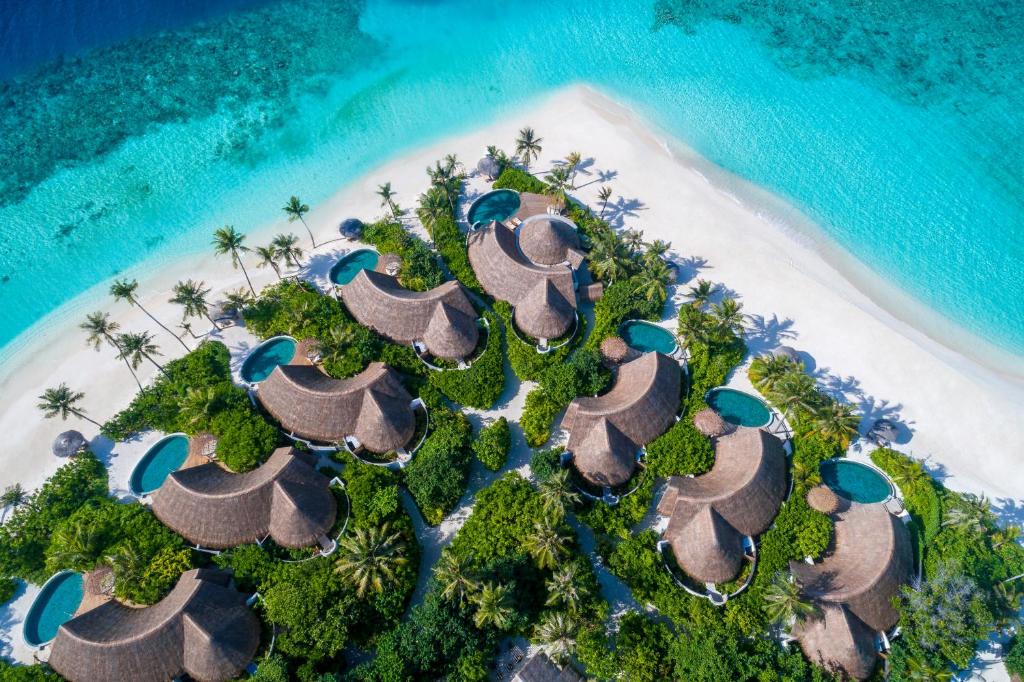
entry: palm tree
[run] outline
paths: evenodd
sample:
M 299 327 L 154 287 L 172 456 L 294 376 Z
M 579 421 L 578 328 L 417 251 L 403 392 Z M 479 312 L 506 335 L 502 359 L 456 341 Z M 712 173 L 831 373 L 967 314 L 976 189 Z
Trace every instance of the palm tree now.
M 622 237 L 622 241 L 628 249 L 631 255 L 636 253 L 644 246 L 643 234 L 643 230 L 629 229 L 624 231 Z
M 691 299 L 691 306 L 698 309 L 703 309 L 706 305 L 717 287 L 707 280 L 699 279 L 697 285 L 689 288 L 689 292 Z
M 447 198 L 439 187 L 430 187 L 428 191 L 420 195 L 419 200 L 420 207 L 416 211 L 417 216 L 432 237 L 434 227 L 438 221 L 448 218 L 450 216 Z
M 315 239 L 310 229 L 304 219 L 304 214 L 310 210 L 308 205 L 304 204 L 297 196 L 292 196 L 283 208 L 288 216 L 288 221 L 293 222 L 298 219 L 303 225 L 307 231 L 311 240 L 312 248 L 316 248 L 316 244 Z
M 614 238 L 604 239 L 596 242 L 590 256 L 590 269 L 598 278 L 612 282 L 626 273 L 624 265 L 625 258 L 623 244 Z
M 539 484 L 539 493 L 545 512 L 552 516 L 559 518 L 564 515 L 565 509 L 579 502 L 580 495 L 571 489 L 568 479 L 569 473 L 567 469 L 561 469 Z
M 663 303 L 667 297 L 667 288 L 671 281 L 671 274 L 666 263 L 659 259 L 659 261 L 645 268 L 637 277 L 638 283 L 634 292 L 641 295 L 647 300 Z
M 440 161 L 436 161 L 434 167 L 427 167 L 426 171 L 431 180 L 432 186 L 443 192 L 452 216 L 455 212 L 455 200 L 462 182 L 462 177 L 457 171 L 458 161 L 453 157 L 447 157 L 444 166 Z
M 691 308 L 684 308 L 680 310 L 678 328 L 678 332 L 684 343 L 687 348 L 696 343 L 703 344 L 707 344 L 710 338 L 710 334 L 709 323 L 706 315 L 697 309 Z
M 63 381 L 57 388 L 48 388 L 37 398 L 41 401 L 37 404 L 38 409 L 42 410 L 46 418 L 60 417 L 62 421 L 67 420 L 68 416 L 72 415 L 90 422 L 98 427 L 103 425 L 86 415 L 84 410 L 76 405 L 86 396 L 83 392 L 72 391 Z
M 922 656 L 911 655 L 906 658 L 905 678 L 909 682 L 947 682 L 953 679 L 954 675 L 952 671 L 938 663 L 934 663 Z
M 28 493 L 23 489 L 21 485 L 17 483 L 6 487 L 0 497 L 0 504 L 4 509 L 3 517 L 0 517 L 0 524 L 5 520 L 9 512 L 14 510 L 23 505 L 28 499 Z
M 801 622 L 809 617 L 820 613 L 818 607 L 811 601 L 805 598 L 796 582 L 780 571 L 775 576 L 772 582 L 766 586 L 763 595 L 765 603 L 764 608 L 772 623 L 785 627 L 796 621 Z
M 986 522 L 991 514 L 989 502 L 985 496 L 977 497 L 970 495 L 965 495 L 966 503 L 962 505 L 954 506 L 945 511 L 942 525 L 954 528 L 968 534 L 984 534 L 987 530 Z
M 253 299 L 251 293 L 247 291 L 243 288 L 239 288 L 225 294 L 225 311 L 235 315 L 240 315 L 242 310 L 251 303 Z
M 536 638 L 542 643 L 544 651 L 551 659 L 560 664 L 565 664 L 574 652 L 576 647 L 575 637 L 577 625 L 573 619 L 564 613 L 560 612 L 553 612 L 546 615 L 536 629 Z
M 385 523 L 381 527 L 359 528 L 340 542 L 341 553 L 336 564 L 336 570 L 344 575 L 355 588 L 358 596 L 362 599 L 371 589 L 378 593 L 384 590 L 386 582 L 394 582 L 396 569 L 408 562 L 404 554 L 405 547 L 398 532 L 390 532 L 389 524 Z
M 214 329 L 221 329 L 209 312 L 209 305 L 206 297 L 210 292 L 203 281 L 190 280 L 180 281 L 175 284 L 173 290 L 174 296 L 168 301 L 180 305 L 184 308 L 184 314 L 186 318 L 195 317 L 206 317 Z
M 392 217 L 396 219 L 398 218 L 398 214 L 393 199 L 395 195 L 390 182 L 387 182 L 378 186 L 377 194 L 381 199 L 381 207 L 387 207 L 391 213 Z
M 844 451 L 848 448 L 850 443 L 858 434 L 858 428 L 861 420 L 859 416 L 854 413 L 852 406 L 831 401 L 816 411 L 813 417 L 813 431 L 827 440 L 833 440 L 838 443 Z
M 671 247 L 672 243 L 657 239 L 647 245 L 646 250 L 643 256 L 643 261 L 645 265 L 649 267 L 660 262 L 664 263 L 664 257 Z
M 576 563 L 570 563 L 563 568 L 554 572 L 552 576 L 546 583 L 548 595 L 545 605 L 550 606 L 564 605 L 570 613 L 576 613 L 582 600 L 582 596 L 578 584 L 578 569 Z
M 730 336 L 741 336 L 743 329 L 744 314 L 742 312 L 742 304 L 731 298 L 727 298 L 720 303 L 712 306 L 711 314 L 716 323 L 717 331 L 724 340 Z
M 281 257 L 278 251 L 272 244 L 268 246 L 258 246 L 253 250 L 258 259 L 257 267 L 263 268 L 268 267 L 272 268 L 280 281 L 282 277 L 278 261 Z
M 752 362 L 749 372 L 749 376 L 757 388 L 767 393 L 771 393 L 781 380 L 793 373 L 802 371 L 800 364 L 785 356 L 776 356 L 778 357 L 759 358 Z
M 323 361 L 328 362 L 338 362 L 344 358 L 351 348 L 355 339 L 356 333 L 354 325 L 344 326 L 340 326 L 332 328 L 327 339 L 321 339 L 318 343 L 317 351 Z
M 539 568 L 544 569 L 554 569 L 562 555 L 567 551 L 568 538 L 563 534 L 547 520 L 534 523 L 534 530 L 525 540 L 525 546 Z
M 603 220 L 603 214 L 606 210 L 607 204 L 612 195 L 612 191 L 611 187 L 605 185 L 600 188 L 598 192 L 598 198 L 602 203 L 602 207 L 598 218 Z
M 87 315 L 85 322 L 78 326 L 88 333 L 87 342 L 98 352 L 104 342 L 120 351 L 116 341 L 115 334 L 119 328 L 119 324 L 110 320 L 107 313 L 98 311 Z M 125 360 L 126 365 L 141 391 L 142 385 L 132 366 Z
M 571 174 L 569 180 L 569 185 L 570 189 L 575 189 L 575 178 L 582 160 L 582 154 L 577 151 L 571 151 L 566 157 L 566 165 Z
M 813 414 L 818 406 L 820 399 L 813 379 L 802 373 L 791 373 L 781 379 L 771 393 L 772 400 L 782 408 L 787 419 L 793 414 L 802 413 Z
M 455 601 L 461 606 L 471 599 L 480 587 L 479 582 L 470 575 L 470 562 L 466 559 L 461 558 L 450 550 L 444 550 L 438 563 L 433 570 L 434 576 L 440 586 L 442 597 L 447 600 Z
M 60 525 L 54 532 L 51 540 L 47 558 L 48 563 L 54 567 L 67 568 L 82 571 L 90 569 L 102 548 L 102 542 L 103 536 L 98 525 L 83 519 L 78 519 L 74 522 Z
M 524 167 L 528 170 L 531 161 L 536 160 L 542 151 L 541 143 L 543 139 L 536 136 L 535 131 L 530 127 L 524 127 L 519 132 L 515 145 L 515 153 L 522 159 Z
M 141 578 L 149 563 L 145 555 L 133 540 L 128 540 L 117 545 L 114 551 L 104 557 L 106 562 L 112 569 L 117 579 L 123 582 L 130 583 L 136 582 Z
M 303 250 L 298 246 L 299 236 L 290 233 L 286 234 L 281 233 L 275 236 L 271 242 L 271 246 L 289 267 L 296 267 L 300 264 L 303 254 Z
M 118 335 L 117 340 L 121 348 L 120 357 L 128 359 L 134 369 L 138 369 L 143 359 L 147 360 L 166 376 L 166 372 L 162 365 L 156 362 L 152 356 L 161 355 L 157 345 L 153 343 L 152 337 L 148 332 L 128 333 Z
M 191 426 L 207 424 L 220 409 L 221 395 L 216 388 L 212 387 L 199 388 L 189 387 L 179 404 L 179 417 Z
M 1002 545 L 1015 542 L 1022 537 L 1022 529 L 1018 526 L 1010 525 L 996 531 L 993 535 L 993 547 L 998 547 Z
M 567 205 L 568 201 L 567 191 L 570 189 L 570 171 L 568 167 L 563 165 L 558 165 L 551 169 L 548 175 L 543 178 L 546 183 L 545 193 L 555 198 L 563 206 Z
M 237 231 L 230 224 L 215 230 L 213 242 L 215 253 L 219 255 L 229 254 L 234 268 L 241 268 L 253 296 L 255 297 L 256 293 L 240 257 L 241 253 L 249 250 L 244 244 L 245 236 Z
M 187 352 L 191 350 L 186 343 L 176 335 L 167 327 L 150 313 L 138 300 L 136 295 L 138 287 L 138 282 L 133 279 L 129 280 L 117 280 L 110 286 L 110 294 L 118 301 L 122 300 L 126 301 L 131 305 L 136 306 L 141 310 L 154 322 L 168 333 L 175 337 L 180 342 Z
M 512 621 L 513 611 L 508 602 L 508 587 L 488 582 L 483 585 L 473 599 L 477 608 L 474 617 L 474 624 L 479 628 L 491 626 L 499 630 L 505 630 L 509 628 Z

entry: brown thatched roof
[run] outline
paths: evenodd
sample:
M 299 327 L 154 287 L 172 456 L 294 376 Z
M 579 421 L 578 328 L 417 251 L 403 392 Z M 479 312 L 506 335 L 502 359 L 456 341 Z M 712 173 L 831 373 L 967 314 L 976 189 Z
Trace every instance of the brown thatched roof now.
M 765 531 L 774 520 L 786 491 L 786 460 L 781 441 L 761 429 L 740 428 L 717 439 L 715 464 L 709 473 L 693 478 L 672 476 L 658 508 L 659 513 L 672 517 L 665 537 L 671 544 L 678 563 L 693 577 L 703 582 L 725 582 L 735 577 L 742 565 L 742 536 L 755 536 Z
M 834 491 L 824 485 L 817 485 L 807 493 L 807 502 L 811 508 L 823 513 L 830 514 L 835 512 L 839 507 L 840 501 Z
M 421 340 L 433 356 L 454 360 L 466 357 L 472 353 L 479 339 L 475 310 L 457 281 L 449 281 L 427 292 L 415 292 L 401 287 L 396 278 L 388 275 L 363 269 L 348 283 L 340 287 L 341 295 L 347 308 L 360 323 L 373 329 L 383 336 L 398 343 L 409 344 Z
M 519 192 L 520 205 L 514 217 L 520 221 L 524 221 L 533 216 L 546 214 L 549 207 L 553 206 L 557 203 L 551 196 L 527 192 Z
M 527 660 L 523 667 L 512 678 L 513 682 L 583 682 L 584 678 L 577 673 L 571 666 L 560 668 L 556 665 L 543 653 L 538 653 Z
M 191 542 L 207 548 L 224 549 L 261 540 L 269 535 L 280 546 L 295 548 L 313 545 L 328 532 L 336 519 L 336 502 L 329 489 L 329 480 L 313 468 L 314 459 L 289 448 L 278 448 L 263 466 L 244 474 L 232 474 L 214 462 L 173 472 L 154 496 L 153 511 L 162 522 Z
M 405 447 L 415 432 L 415 419 L 410 396 L 391 369 L 383 363 L 371 363 L 362 373 L 349 379 L 339 380 L 328 376 L 313 366 L 279 365 L 260 385 L 257 396 L 264 408 L 287 430 L 301 437 L 320 442 L 337 443 L 352 435 L 368 450 L 382 454 Z
M 656 438 L 671 424 L 678 409 L 681 374 L 678 363 L 661 353 L 646 353 L 638 358 L 619 367 L 614 384 L 608 392 L 600 396 L 575 398 L 567 410 L 561 425 L 570 433 L 567 446 L 585 479 L 595 484 L 614 486 L 625 482 L 633 472 L 635 451 Z M 596 429 L 598 434 L 590 435 Z
M 58 630 L 49 660 L 50 666 L 71 682 L 160 682 L 185 675 L 203 682 L 220 682 L 237 676 L 254 656 L 259 644 L 260 627 L 258 619 L 246 605 L 244 596 L 229 586 L 231 576 L 220 571 L 208 569 L 194 569 L 183 574 L 174 588 L 161 602 L 146 608 L 129 608 L 112 600 L 63 624 Z
M 517 327 L 530 336 L 539 339 L 556 339 L 567 333 L 574 322 L 575 306 L 562 295 L 550 279 L 539 279 L 531 290 L 522 297 L 514 309 L 513 318 Z
M 909 532 L 901 521 L 892 515 L 880 504 L 851 503 L 846 508 L 834 515 L 835 525 L 834 547 L 822 561 L 813 565 L 800 562 L 791 562 L 790 568 L 805 595 L 825 604 L 845 605 L 850 612 L 875 631 L 885 631 L 898 623 L 899 615 L 891 602 L 902 584 L 909 579 L 912 566 L 912 552 Z
M 600 346 L 600 351 L 603 357 L 609 361 L 614 363 L 618 363 L 626 359 L 629 354 L 630 348 L 622 338 L 617 336 L 611 336 L 604 339 Z
M 876 665 L 877 655 L 874 632 L 842 606 L 824 605 L 820 614 L 796 625 L 792 631 L 808 659 L 814 663 L 828 670 L 841 673 L 844 678 L 863 680 L 871 676 Z
M 712 438 L 716 438 L 726 433 L 730 427 L 717 412 L 710 408 L 705 408 L 696 413 L 693 418 L 693 423 L 696 429 L 705 436 Z
M 55 456 L 63 458 L 73 456 L 88 446 L 89 442 L 80 432 L 74 430 L 70 430 L 61 433 L 55 439 L 52 445 L 52 451 Z
M 574 260 L 579 258 L 581 247 L 575 224 L 562 216 L 536 215 L 527 219 L 517 228 L 518 244 L 525 257 L 536 264 L 550 266 L 569 261 L 571 255 Z
M 595 303 L 603 297 L 603 284 L 600 282 L 594 282 L 589 284 L 584 285 L 579 288 L 579 297 L 582 302 Z
M 384 253 L 379 256 L 374 272 L 393 276 L 397 276 L 401 270 L 402 260 L 401 256 L 395 253 Z

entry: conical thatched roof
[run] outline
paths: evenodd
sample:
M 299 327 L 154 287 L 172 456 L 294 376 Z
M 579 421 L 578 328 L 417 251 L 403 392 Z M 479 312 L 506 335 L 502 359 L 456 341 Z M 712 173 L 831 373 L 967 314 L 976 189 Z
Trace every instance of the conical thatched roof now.
M 693 418 L 693 422 L 696 429 L 705 436 L 712 438 L 716 438 L 726 433 L 730 427 L 719 414 L 710 408 L 705 408 L 696 413 Z
M 910 577 L 912 565 L 912 552 L 909 532 L 903 523 L 879 504 L 852 503 L 834 515 L 835 525 L 834 549 L 822 561 L 812 565 L 801 562 L 790 562 L 791 571 L 806 596 L 824 604 L 845 605 L 850 612 L 874 631 L 888 630 L 898 622 L 899 614 L 890 601 Z
M 793 632 L 805 654 L 810 661 L 826 669 L 841 672 L 844 678 L 859 680 L 868 679 L 875 670 L 877 655 L 874 632 L 842 606 L 824 605 L 820 614 L 794 626 Z
M 540 279 L 530 291 L 520 299 L 514 310 L 513 318 L 517 327 L 529 336 L 539 339 L 556 339 L 567 333 L 573 324 L 576 308 L 559 291 L 550 279 Z
M 538 265 L 552 266 L 569 260 L 570 250 L 579 253 L 580 243 L 575 224 L 563 217 L 548 215 L 536 215 L 525 220 L 517 229 L 519 247 L 527 259 Z
M 594 423 L 573 453 L 573 462 L 580 474 L 590 483 L 601 486 L 616 486 L 627 482 L 634 471 L 637 447 L 606 418 L 600 418 Z
M 807 494 L 807 502 L 811 508 L 823 513 L 830 514 L 835 512 L 839 507 L 839 500 L 834 491 L 824 485 L 818 485 L 811 489 Z
M 611 363 L 619 363 L 623 361 L 628 357 L 630 349 L 624 340 L 618 336 L 609 336 L 603 340 L 600 347 L 600 351 L 603 357 Z
M 636 451 L 657 437 L 671 424 L 678 409 L 681 377 L 679 366 L 675 361 L 659 353 L 646 353 L 638 358 L 620 366 L 614 384 L 608 392 L 600 396 L 576 398 L 568 407 L 561 426 L 570 432 L 567 448 L 576 462 L 585 462 L 587 468 L 579 472 L 593 483 L 600 485 L 616 485 L 626 481 L 632 473 Z M 605 441 L 615 444 L 621 442 L 613 438 L 590 436 L 595 427 L 604 429 L 611 425 L 629 444 L 629 472 L 623 478 L 626 446 L 619 444 L 613 457 L 606 456 L 603 450 Z M 589 452 L 589 447 L 600 446 L 596 452 Z M 603 462 L 610 467 L 604 471 L 600 467 Z
M 280 365 L 260 385 L 257 397 L 265 409 L 289 432 L 314 441 L 336 443 L 352 435 L 368 450 L 377 453 L 384 453 L 405 447 L 415 432 L 415 416 L 411 405 L 412 399 L 390 368 L 382 363 L 371 363 L 362 373 L 349 379 L 339 380 L 328 376 L 313 366 Z
M 342 221 L 339 226 L 339 231 L 342 236 L 351 239 L 357 239 L 363 234 L 364 225 L 362 221 L 356 218 L 349 218 Z
M 55 439 L 52 446 L 52 451 L 55 456 L 63 458 L 72 456 L 83 450 L 89 445 L 89 441 L 80 432 L 73 430 L 68 430 L 58 435 Z
M 473 352 L 479 339 L 475 310 L 457 281 L 449 281 L 427 292 L 415 292 L 402 288 L 395 277 L 363 269 L 348 283 L 339 288 L 346 307 L 357 321 L 396 343 L 409 344 L 421 340 L 433 356 L 453 360 L 465 358 Z
M 488 156 L 484 156 L 478 162 L 476 168 L 480 173 L 490 179 L 495 178 L 500 172 L 501 168 L 499 163 L 494 159 Z
M 144 608 L 129 608 L 111 600 L 59 626 L 49 659 L 50 666 L 70 682 L 157 682 L 187 675 L 203 682 L 219 682 L 236 677 L 252 659 L 259 645 L 260 627 L 258 619 L 246 605 L 244 596 L 230 586 L 230 575 L 217 570 L 195 569 L 183 574 L 171 592 L 157 604 Z
M 742 560 L 742 536 L 757 536 L 770 526 L 776 515 L 786 492 L 786 460 L 781 441 L 761 429 L 740 428 L 717 439 L 715 464 L 709 473 L 693 478 L 672 476 L 657 512 L 671 517 L 665 537 L 671 544 L 678 563 L 700 581 L 721 582 L 734 578 Z M 733 532 L 727 532 L 721 524 L 727 525 Z M 726 576 L 728 567 L 733 572 Z
M 313 468 L 313 458 L 289 448 L 278 448 L 263 466 L 244 474 L 232 474 L 214 463 L 179 470 L 169 475 L 162 487 L 154 494 L 153 511 L 163 523 L 193 543 L 212 549 L 224 549 L 261 540 L 269 535 L 281 546 L 295 548 L 314 545 L 332 526 L 336 517 L 336 502 L 329 489 L 329 480 Z
M 571 666 L 559 667 L 543 653 L 539 653 L 530 657 L 512 679 L 512 682 L 583 682 L 584 678 L 577 673 Z

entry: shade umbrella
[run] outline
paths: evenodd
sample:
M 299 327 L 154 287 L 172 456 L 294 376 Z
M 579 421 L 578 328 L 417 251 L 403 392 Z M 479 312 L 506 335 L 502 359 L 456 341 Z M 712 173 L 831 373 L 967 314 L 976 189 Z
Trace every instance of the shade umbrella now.
M 824 485 L 818 485 L 811 489 L 807 494 L 807 502 L 811 508 L 823 513 L 830 514 L 835 512 L 839 506 L 839 501 L 838 497 L 833 490 Z
M 726 433 L 729 429 L 728 425 L 720 415 L 711 408 L 705 408 L 696 413 L 693 418 L 693 422 L 696 429 L 705 436 L 712 438 L 716 438 Z
M 486 155 L 477 162 L 477 170 L 488 178 L 491 179 L 495 178 L 500 172 L 500 164 L 494 159 Z
M 349 218 L 344 220 L 340 223 L 339 230 L 342 236 L 351 239 L 357 239 L 362 236 L 364 225 L 362 221 L 356 218 Z
M 88 441 L 79 431 L 70 430 L 64 432 L 57 436 L 53 443 L 52 450 L 54 455 L 61 458 L 73 456 L 88 446 Z
M 629 352 L 629 348 L 625 341 L 620 337 L 616 336 L 610 336 L 602 341 L 600 348 L 601 355 L 610 363 L 622 363 L 628 356 Z

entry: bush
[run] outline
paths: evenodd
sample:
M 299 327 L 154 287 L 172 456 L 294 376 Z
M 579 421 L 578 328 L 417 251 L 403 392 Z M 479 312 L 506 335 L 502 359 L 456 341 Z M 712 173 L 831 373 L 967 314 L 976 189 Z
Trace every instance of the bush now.
M 465 416 L 442 409 L 431 412 L 432 430 L 405 470 L 406 484 L 428 524 L 437 525 L 456 504 L 464 491 L 467 477 L 471 453 L 470 443 L 472 428 Z
M 398 278 L 405 288 L 415 291 L 425 291 L 439 286 L 445 280 L 444 275 L 435 255 L 420 238 L 406 231 L 401 224 L 388 220 L 384 220 L 365 226 L 362 239 L 373 246 L 381 253 L 395 253 L 401 257 L 402 263 Z
M 462 233 L 453 217 L 444 217 L 436 221 L 430 230 L 431 238 L 453 276 L 469 289 L 481 295 L 486 295 L 477 278 L 468 258 L 466 235 Z
M 605 389 L 610 379 L 610 372 L 604 368 L 597 353 L 588 349 L 578 349 L 567 363 L 547 366 L 540 375 L 540 385 L 528 394 L 520 421 L 527 443 L 532 447 L 542 446 L 549 440 L 551 427 L 555 418 L 576 397 L 582 395 L 596 395 Z
M 561 463 L 561 457 L 564 451 L 562 447 L 535 451 L 531 459 L 531 471 L 534 477 L 539 483 L 548 480 L 551 476 L 562 468 Z
M 504 363 L 504 327 L 499 317 L 489 310 L 482 314 L 489 324 L 485 349 L 469 368 L 460 370 L 433 371 L 429 374 L 429 384 L 438 389 L 453 402 L 479 409 L 488 409 L 500 398 L 505 386 Z
M 657 477 L 666 477 L 674 475 L 697 475 L 707 472 L 714 463 L 714 453 L 710 440 L 698 431 L 688 417 L 684 416 L 663 434 L 647 445 L 646 464 L 651 474 Z
M 396 475 L 386 468 L 362 463 L 350 455 L 343 455 L 345 464 L 342 476 L 351 506 L 352 523 L 357 527 L 374 527 L 394 519 L 399 512 L 398 493 L 398 483 Z
M 546 184 L 529 173 L 523 170 L 514 167 L 508 166 L 502 172 L 493 184 L 493 189 L 510 189 L 520 192 L 526 192 L 538 194 L 544 194 L 547 188 Z
M 1 658 L 0 659 L 0 679 L 4 682 L 59 682 L 64 679 L 54 672 L 46 664 L 37 664 L 29 666 L 11 663 Z
M 870 456 L 873 463 L 892 477 L 897 483 L 904 497 L 904 501 L 907 511 L 923 531 L 923 540 L 926 544 L 932 542 L 941 529 L 942 516 L 941 505 L 935 483 L 927 474 L 919 462 L 900 453 L 887 448 L 879 448 L 872 452 Z
M 217 436 L 216 453 L 219 460 L 232 471 L 243 472 L 256 468 L 273 450 L 278 442 L 279 434 L 277 430 L 251 409 L 224 411 L 212 419 L 211 430 Z
M 1011 675 L 1024 676 L 1024 636 L 1018 635 L 1007 644 L 1009 652 L 1006 657 L 1005 663 L 1008 671 Z
M 545 517 L 540 496 L 528 482 L 516 473 L 510 472 L 488 487 L 478 493 L 473 511 L 450 546 L 458 556 L 470 559 L 476 566 L 484 566 L 498 559 L 508 559 L 527 555 L 522 541 L 533 531 L 534 523 Z
M 629 319 L 642 319 L 655 321 L 661 318 L 662 306 L 658 301 L 648 300 L 636 291 L 636 282 L 630 279 L 613 282 L 606 287 L 602 296 L 594 305 L 594 327 L 586 344 L 587 349 L 598 350 L 603 339 L 617 334 L 619 325 Z
M 577 513 L 578 518 L 599 534 L 612 535 L 624 538 L 629 537 L 632 527 L 641 521 L 650 507 L 653 497 L 654 476 L 645 471 L 637 472 L 629 484 L 637 486 L 636 490 L 628 496 L 623 497 L 616 506 L 597 501 L 589 501 L 584 509 Z
M 0 605 L 5 604 L 13 599 L 17 591 L 18 586 L 18 582 L 16 579 L 8 577 L 0 577 Z
M 511 436 L 508 423 L 505 417 L 499 417 L 497 420 L 481 429 L 472 445 L 473 450 L 480 462 L 487 468 L 493 471 L 498 471 L 505 465 L 506 457 L 511 445 Z

